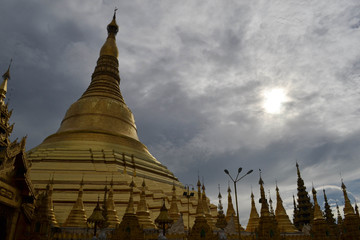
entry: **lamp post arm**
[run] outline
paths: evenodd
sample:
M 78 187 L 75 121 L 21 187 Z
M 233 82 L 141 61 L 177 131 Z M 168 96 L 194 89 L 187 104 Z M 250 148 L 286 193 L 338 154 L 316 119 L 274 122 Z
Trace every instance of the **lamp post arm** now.
M 232 177 L 230 174 L 227 174 L 233 182 L 236 182 Z
M 237 180 L 235 181 L 237 182 L 244 178 L 246 176 L 250 174 L 251 173 L 247 173 L 241 177 Z

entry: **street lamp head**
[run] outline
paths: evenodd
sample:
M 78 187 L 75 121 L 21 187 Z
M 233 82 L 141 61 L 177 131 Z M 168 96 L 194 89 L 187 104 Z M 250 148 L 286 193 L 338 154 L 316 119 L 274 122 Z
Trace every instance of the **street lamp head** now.
M 226 169 L 224 169 L 224 172 L 229 175 L 229 171 Z
M 253 170 L 249 170 L 247 173 L 247 175 L 253 172 Z
M 238 170 L 238 172 L 239 174 L 242 170 L 241 166 Z

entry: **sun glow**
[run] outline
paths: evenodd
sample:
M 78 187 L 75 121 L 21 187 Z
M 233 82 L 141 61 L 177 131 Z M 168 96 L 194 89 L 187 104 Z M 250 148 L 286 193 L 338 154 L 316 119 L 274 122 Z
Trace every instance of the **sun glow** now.
M 265 90 L 263 94 L 264 98 L 263 107 L 265 111 L 266 112 L 270 114 L 278 114 L 282 113 L 283 109 L 283 103 L 284 103 L 288 100 L 285 89 L 281 88 L 275 88 L 271 89 Z

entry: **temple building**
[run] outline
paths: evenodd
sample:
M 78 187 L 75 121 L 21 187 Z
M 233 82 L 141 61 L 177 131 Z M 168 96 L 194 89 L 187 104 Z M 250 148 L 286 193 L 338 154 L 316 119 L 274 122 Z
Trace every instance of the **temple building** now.
M 23 239 L 26 237 L 30 230 L 33 211 L 33 204 L 35 196 L 35 192 L 29 175 L 29 169 L 31 165 L 26 156 L 25 149 L 26 137 L 22 138 L 20 142 L 16 140 L 12 142 L 10 140 L 10 136 L 13 130 L 14 124 L 10 125 L 9 120 L 13 111 L 8 109 L 8 105 L 5 101 L 7 90 L 8 81 L 10 78 L 10 66 L 3 76 L 3 80 L 0 86 L 0 166 L 0 240 Z

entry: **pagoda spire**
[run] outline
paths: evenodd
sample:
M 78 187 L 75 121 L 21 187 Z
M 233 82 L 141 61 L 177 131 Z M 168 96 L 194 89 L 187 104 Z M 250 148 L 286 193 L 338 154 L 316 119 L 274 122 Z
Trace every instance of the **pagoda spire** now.
M 174 220 L 175 223 L 180 217 L 180 215 L 177 203 L 178 202 L 176 194 L 176 190 L 175 183 L 173 183 L 172 190 L 172 195 L 171 204 L 169 210 L 169 214 L 170 218 Z
M 259 168 L 259 173 L 260 177 L 259 181 L 260 189 L 260 193 L 261 213 L 259 222 L 258 233 L 258 239 L 261 240 L 275 239 L 279 239 L 279 233 L 278 229 L 277 222 L 274 216 L 271 216 L 271 215 L 269 211 L 269 207 L 265 194 L 264 187 L 264 183 L 261 176 L 261 171 Z
M 145 180 L 143 180 L 142 185 L 140 196 L 140 200 L 138 205 L 137 208 L 136 215 L 138 218 L 140 224 L 143 229 L 154 229 L 155 227 L 155 226 L 151 219 L 149 210 L 147 205 L 146 198 L 146 185 Z
M 106 204 L 107 217 L 107 221 L 109 225 L 108 227 L 110 228 L 114 228 L 120 224 L 120 221 L 117 215 L 117 210 L 116 212 L 115 205 L 113 195 L 114 195 L 113 186 L 113 179 L 111 179 L 109 193 L 108 191 L 108 196 Z
M 78 192 L 78 196 L 76 201 L 71 211 L 64 224 L 65 227 L 73 227 L 86 228 L 87 226 L 87 219 L 84 207 L 83 200 L 83 187 L 84 183 L 82 178 L 80 185 L 80 188 Z
M 312 210 L 312 205 L 310 201 L 310 198 L 307 191 L 306 192 L 306 187 L 300 173 L 300 171 L 298 163 L 296 162 L 297 173 L 298 177 L 297 182 L 297 202 L 298 200 L 296 215 L 294 215 L 294 219 L 295 227 L 296 227 L 300 230 L 302 230 L 303 226 L 309 224 L 310 224 L 311 220 Z
M 352 206 L 347 194 L 346 187 L 343 181 L 342 180 L 342 185 L 341 185 L 343 192 L 345 203 L 344 210 L 344 214 L 343 229 L 342 227 L 343 232 L 342 235 L 343 239 L 359 239 L 360 233 L 360 220 L 358 215 L 356 215 L 353 206 Z
M 215 225 L 215 221 L 214 223 L 213 218 L 211 214 L 211 213 L 207 200 L 208 200 L 206 194 L 205 190 L 206 190 L 204 183 L 202 185 L 202 203 L 205 216 L 208 223 L 211 227 L 214 227 Z
M 340 212 L 338 204 L 336 202 L 337 216 L 337 225 L 340 226 L 343 224 L 343 219 Z
M 35 209 L 34 214 L 32 218 L 30 230 L 30 239 L 36 239 L 43 240 L 48 239 L 55 227 L 56 228 L 60 228 L 55 218 L 52 214 L 49 198 L 50 187 L 48 183 L 45 191 L 39 194 L 36 200 L 35 205 Z M 41 229 L 41 231 L 38 230 Z
M 53 175 L 49 185 L 47 186 L 47 190 L 48 206 L 48 210 L 51 221 L 54 226 L 58 226 L 58 223 L 55 216 L 53 204 L 53 199 L 52 197 L 53 193 L 54 177 Z
M 9 66 L 6 72 L 2 75 L 3 81 L 0 86 L 0 103 L 1 105 L 5 105 L 5 101 L 7 90 L 7 83 L 10 78 L 10 69 L 12 61 L 12 58 L 9 65 Z
M 314 204 L 314 217 L 312 226 L 311 231 L 313 238 L 315 240 L 334 239 L 329 228 L 331 226 L 328 226 L 323 215 L 319 205 L 317 199 L 316 191 L 314 187 L 312 187 L 312 191 Z
M 204 216 L 205 213 L 204 212 L 203 204 L 202 199 L 201 186 L 202 186 L 200 181 L 199 178 L 197 183 L 198 191 L 198 202 L 196 210 L 196 215 L 199 216 L 197 215 L 201 216 Z
M 280 195 L 278 186 L 276 183 L 276 191 L 277 203 L 275 213 L 275 217 L 277 221 L 279 230 L 282 232 L 289 232 L 287 233 L 295 232 L 299 232 L 291 222 L 289 218 L 283 205 L 283 201 Z
M 122 220 L 120 223 L 119 227 L 114 230 L 112 235 L 112 239 L 122 240 L 135 239 L 144 239 L 144 236 L 143 229 L 140 225 L 139 220 L 135 213 L 134 207 L 133 196 L 133 189 L 135 185 L 134 181 L 132 180 L 129 186 L 130 188 L 130 195 L 128 204 L 124 215 L 123 216 Z
M 294 206 L 293 219 L 294 226 L 297 226 L 298 225 L 297 221 L 299 220 L 297 218 L 298 214 L 298 210 L 296 204 L 295 197 L 293 194 L 293 204 Z
M 251 232 L 256 232 L 254 231 L 258 228 L 259 222 L 259 215 L 257 211 L 254 199 L 254 195 L 252 190 L 251 193 L 251 208 L 249 220 L 247 226 L 246 231 Z
M 10 79 L 10 73 L 11 61 L 7 70 L 3 75 L 3 81 L 0 86 L 0 107 L 1 119 L 0 119 L 2 123 L 0 126 L 0 148 L 2 149 L 8 147 L 10 144 L 10 140 L 9 138 L 13 130 L 14 123 L 10 125 L 9 120 L 11 116 L 13 110 L 9 111 L 8 108 L 7 104 L 5 104 L 5 99 L 6 97 L 8 80 Z M 0 162 L 1 164 L 1 159 Z
M 321 210 L 317 200 L 317 196 L 316 194 L 317 192 L 314 187 L 312 187 L 312 191 L 314 203 L 314 220 L 321 219 L 325 220 L 324 219 L 324 217 Z
M 268 191 L 269 195 L 269 199 L 270 213 L 271 216 L 275 216 L 273 206 L 272 202 L 273 204 L 273 202 L 271 198 L 270 190 Z
M 348 215 L 349 214 L 355 214 L 353 206 L 352 206 L 346 190 L 346 187 L 342 179 L 342 183 L 341 187 L 343 192 L 345 202 L 344 211 L 344 216 Z
M 224 229 L 227 225 L 227 222 L 224 214 L 222 202 L 221 203 L 222 196 L 220 190 L 220 184 L 219 187 L 219 192 L 218 197 L 219 201 L 218 208 L 217 220 L 215 226 L 220 229 Z
M 109 97 L 124 103 L 124 101 L 119 88 L 120 79 L 118 67 L 118 49 L 116 43 L 116 35 L 118 31 L 118 26 L 116 22 L 116 13 L 114 12 L 113 18 L 111 22 L 107 25 L 108 36 L 105 42 L 100 51 L 99 58 L 93 74 L 92 75 L 92 80 L 90 85 L 81 98 L 97 96 Z
M 232 202 L 231 191 L 230 185 L 228 183 L 228 191 L 227 189 L 228 195 L 228 206 L 226 214 L 226 218 L 227 222 L 229 222 L 231 218 L 236 216 L 233 204 Z
M 260 177 L 259 181 L 260 189 L 260 193 L 261 199 L 260 197 L 261 207 L 261 216 L 270 216 L 269 207 L 265 194 L 264 187 L 263 188 L 264 183 L 261 176 L 261 170 L 260 173 Z
M 330 206 L 328 202 L 327 196 L 325 190 L 326 189 L 323 189 L 324 201 L 324 206 L 325 210 L 324 211 L 324 215 L 326 220 L 329 225 L 335 225 L 335 221 L 334 214 L 333 214 Z
M 130 214 L 135 214 L 134 204 L 133 197 L 133 188 L 136 186 L 133 180 L 132 180 L 129 186 L 130 188 L 130 195 L 127 207 L 125 213 Z
M 212 229 L 212 228 L 208 222 L 205 217 L 205 213 L 203 207 L 202 201 L 201 186 L 202 186 L 200 181 L 199 178 L 197 183 L 198 189 L 198 204 L 196 210 L 196 215 L 194 224 L 190 232 L 189 237 L 190 240 L 203 238 L 204 239 L 213 239 L 214 235 Z

